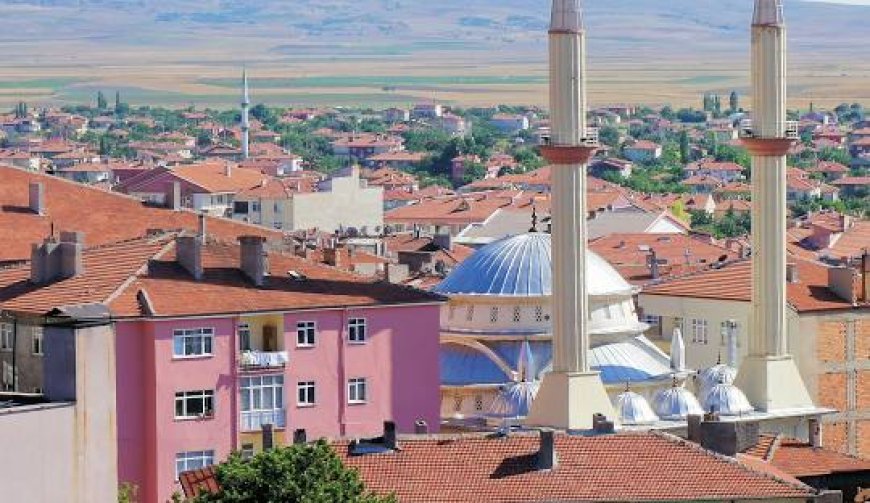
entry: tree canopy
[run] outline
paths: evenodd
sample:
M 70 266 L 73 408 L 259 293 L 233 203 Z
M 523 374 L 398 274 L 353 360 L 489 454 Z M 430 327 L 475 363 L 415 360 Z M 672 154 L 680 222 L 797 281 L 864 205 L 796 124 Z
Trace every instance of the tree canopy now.
M 393 497 L 376 495 L 367 491 L 357 472 L 344 466 L 336 453 L 324 440 L 314 443 L 277 447 L 257 454 L 250 459 L 243 459 L 239 453 L 231 454 L 226 462 L 215 467 L 217 480 L 221 488 L 219 493 L 202 495 L 192 500 L 196 503 L 329 503 L 337 502 L 354 503 L 388 503 L 397 501 Z

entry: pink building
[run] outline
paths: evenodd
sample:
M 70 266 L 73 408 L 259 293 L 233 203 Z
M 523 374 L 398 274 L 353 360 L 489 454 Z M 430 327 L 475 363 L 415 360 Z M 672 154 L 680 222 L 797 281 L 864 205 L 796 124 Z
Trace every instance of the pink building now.
M 0 292 L 12 292 L 8 298 L 0 298 L 0 307 L 5 312 L 43 314 L 66 305 L 103 305 L 112 315 L 115 330 L 118 480 L 138 485 L 141 502 L 165 501 L 178 489 L 177 472 L 222 461 L 232 450 L 259 451 L 263 425 L 272 424 L 277 443 L 289 443 L 293 430 L 304 429 L 309 438 L 371 436 L 380 431 L 384 420 L 395 420 L 400 431 L 412 431 L 416 420 L 424 420 L 437 431 L 439 409 L 438 329 L 441 297 L 383 282 L 378 282 L 294 256 L 266 252 L 264 238 L 242 237 L 240 245 L 216 242 L 197 236 L 160 235 L 87 250 L 81 246 L 81 235 L 64 234 L 60 243 L 43 245 L 47 259 L 34 252 L 34 272 L 29 265 L 0 272 Z M 30 275 L 34 288 L 9 289 Z

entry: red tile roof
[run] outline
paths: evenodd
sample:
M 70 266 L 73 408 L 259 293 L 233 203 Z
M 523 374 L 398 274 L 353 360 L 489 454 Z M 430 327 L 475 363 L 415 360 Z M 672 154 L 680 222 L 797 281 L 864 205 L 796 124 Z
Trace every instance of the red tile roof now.
M 59 307 L 93 303 L 106 304 L 115 317 L 168 316 L 185 316 L 306 309 L 385 305 L 441 301 L 438 296 L 363 277 L 297 257 L 275 253 L 269 255 L 270 274 L 262 287 L 254 287 L 239 270 L 239 249 L 237 245 L 211 241 L 203 248 L 204 277 L 197 281 L 175 261 L 175 242 L 170 236 L 144 238 L 86 250 L 83 257 L 84 271 L 81 275 L 45 285 L 36 285 L 29 282 L 30 264 L 0 270 L 0 308 L 40 315 Z M 290 278 L 289 270 L 303 276 L 303 280 Z M 148 298 L 148 306 L 142 304 L 143 296 Z
M 142 202 L 130 197 L 101 190 L 55 177 L 37 174 L 10 167 L 0 166 L 0 240 L 5 245 L 0 248 L 0 262 L 30 259 L 31 243 L 39 243 L 50 234 L 52 226 L 57 230 L 72 230 L 84 232 L 86 243 L 90 246 L 103 245 L 142 236 L 150 229 L 182 229 L 195 230 L 197 226 L 197 215 L 189 211 L 175 211 L 144 206 Z M 250 234 L 263 236 L 273 240 L 280 240 L 284 236 L 279 232 L 231 220 L 208 217 L 207 224 L 209 234 L 228 241 L 235 240 L 238 236 Z M 41 182 L 45 191 L 45 216 L 39 216 L 29 210 L 28 199 L 28 188 L 30 182 Z
M 765 462 L 794 477 L 808 477 L 829 475 L 837 473 L 863 473 L 870 478 L 870 460 L 844 454 L 822 447 L 814 447 L 806 442 L 777 435 L 767 435 L 760 436 L 757 444 L 743 452 L 747 457 L 753 457 Z
M 741 260 L 717 269 L 711 269 L 680 277 L 670 279 L 646 287 L 641 295 L 656 295 L 750 302 L 751 296 L 751 260 Z M 793 261 L 797 266 L 799 279 L 797 283 L 788 283 L 787 288 L 788 303 L 799 312 L 809 312 L 835 310 L 846 310 L 866 308 L 866 304 L 855 307 L 828 289 L 828 268 L 822 264 L 793 257 Z
M 590 437 L 556 434 L 557 468 L 545 472 L 536 468 L 537 435 L 514 434 L 504 438 L 480 436 L 400 438 L 400 451 L 356 456 L 349 455 L 347 442 L 341 441 L 333 444 L 347 466 L 357 469 L 367 488 L 378 493 L 393 493 L 404 503 L 438 501 L 443 503 L 477 501 L 497 502 L 662 501 L 678 501 L 801 498 L 813 497 L 815 491 L 805 485 L 776 477 L 768 470 L 760 470 L 738 460 L 714 454 L 686 441 L 664 433 L 623 433 L 613 435 Z
M 853 177 L 844 177 L 830 183 L 834 185 L 841 186 L 866 186 L 870 187 L 870 176 L 855 176 Z

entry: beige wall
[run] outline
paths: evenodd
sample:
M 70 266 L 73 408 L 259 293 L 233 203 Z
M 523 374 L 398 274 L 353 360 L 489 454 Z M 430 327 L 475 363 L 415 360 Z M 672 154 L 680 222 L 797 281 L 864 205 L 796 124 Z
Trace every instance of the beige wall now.
M 361 185 L 358 172 L 354 171 L 352 175 L 347 177 L 336 177 L 329 180 L 323 192 L 299 194 L 291 199 L 292 208 L 289 215 L 285 215 L 286 230 L 317 228 L 326 232 L 331 232 L 342 226 L 346 228 L 353 227 L 359 230 L 365 227 L 370 235 L 375 232 L 375 228 L 383 228 L 383 189 L 379 187 L 366 187 Z

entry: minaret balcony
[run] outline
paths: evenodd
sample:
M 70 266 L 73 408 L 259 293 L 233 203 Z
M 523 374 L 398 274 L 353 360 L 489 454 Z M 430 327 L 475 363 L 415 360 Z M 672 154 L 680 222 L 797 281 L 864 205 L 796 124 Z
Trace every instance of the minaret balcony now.
M 586 133 L 583 138 L 581 138 L 578 146 L 591 147 L 600 147 L 599 134 L 599 129 L 590 127 L 586 129 Z M 545 134 L 540 137 L 540 146 L 552 146 L 552 136 L 549 134 Z
M 762 136 L 756 134 L 754 130 L 752 119 L 746 119 L 741 121 L 739 127 L 739 134 L 740 138 L 762 138 Z M 786 121 L 784 130 L 785 132 L 783 138 L 797 140 L 800 138 L 798 126 L 798 121 Z

